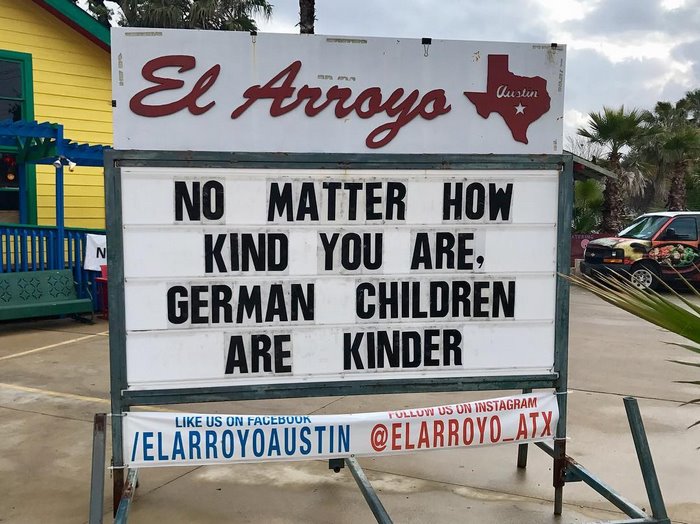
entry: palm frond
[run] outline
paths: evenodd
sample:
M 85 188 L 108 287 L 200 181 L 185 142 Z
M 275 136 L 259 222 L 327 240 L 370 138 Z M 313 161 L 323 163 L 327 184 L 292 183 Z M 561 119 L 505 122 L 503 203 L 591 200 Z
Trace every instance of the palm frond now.
M 678 300 L 680 304 L 673 301 L 652 290 L 643 291 L 637 288 L 629 281 L 616 277 L 598 274 L 596 279 L 586 276 L 563 276 L 572 283 L 589 291 L 603 300 L 662 328 L 677 334 L 695 343 L 700 343 L 700 308 L 674 290 L 666 282 L 661 281 L 673 298 Z M 668 344 L 682 348 L 700 355 L 700 346 L 674 342 Z M 693 367 L 700 368 L 700 362 L 691 362 L 671 360 L 671 362 Z M 674 382 L 682 384 L 700 385 L 700 380 L 682 380 Z M 700 397 L 686 402 L 681 405 L 700 405 Z M 682 275 L 681 278 L 696 295 L 700 295 Z M 688 427 L 690 428 L 700 425 L 700 420 Z
M 273 6 L 266 0 L 123 0 L 119 3 L 122 8 L 122 19 L 120 25 L 127 26 L 185 28 L 219 30 L 257 30 L 254 17 L 270 18 Z
M 698 347 L 685 344 L 676 343 L 672 343 L 668 342 L 667 344 L 670 345 L 677 346 L 696 353 L 700 354 L 700 348 Z
M 571 282 L 586 289 L 607 302 L 667 330 L 678 334 L 700 345 L 700 319 L 696 311 L 692 309 L 688 309 L 669 300 L 654 291 L 645 291 L 638 289 L 628 281 L 605 275 L 600 275 L 595 279 L 584 276 L 571 276 L 567 277 Z M 675 294 L 683 303 L 687 302 L 676 292 L 669 287 L 670 292 Z
M 691 362 L 675 360 L 667 360 L 670 362 L 682 365 L 690 366 L 695 367 L 700 367 L 700 362 L 696 363 L 695 362 Z

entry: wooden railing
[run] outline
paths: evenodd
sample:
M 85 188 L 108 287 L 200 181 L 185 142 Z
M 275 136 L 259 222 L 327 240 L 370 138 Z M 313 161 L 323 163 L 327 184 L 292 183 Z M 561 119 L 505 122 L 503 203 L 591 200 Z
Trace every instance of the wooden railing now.
M 23 272 L 53 269 L 71 269 L 82 299 L 87 295 L 87 289 L 91 293 L 95 310 L 99 309 L 95 279 L 99 276 L 99 272 L 83 270 L 87 234 L 105 234 L 104 230 L 77 228 L 64 228 L 63 256 L 57 253 L 58 247 L 57 243 L 58 233 L 56 226 L 37 226 L 17 224 L 0 223 L 0 273 L 11 272 Z

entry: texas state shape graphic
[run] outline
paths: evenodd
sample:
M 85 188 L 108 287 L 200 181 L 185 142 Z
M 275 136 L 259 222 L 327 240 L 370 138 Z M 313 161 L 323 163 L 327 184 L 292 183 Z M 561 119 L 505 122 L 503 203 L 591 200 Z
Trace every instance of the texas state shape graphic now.
M 464 92 L 465 96 L 474 104 L 479 115 L 487 119 L 493 111 L 500 114 L 510 130 L 515 140 L 527 144 L 527 131 L 530 125 L 550 110 L 551 99 L 546 89 L 547 84 L 546 80 L 539 76 L 529 77 L 515 75 L 509 71 L 509 55 L 488 55 L 488 64 L 487 87 L 486 92 Z

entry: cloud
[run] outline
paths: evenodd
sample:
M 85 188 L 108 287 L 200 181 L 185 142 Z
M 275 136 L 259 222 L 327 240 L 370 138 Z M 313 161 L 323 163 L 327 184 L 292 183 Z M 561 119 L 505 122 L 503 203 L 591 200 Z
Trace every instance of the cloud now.
M 691 84 L 696 87 L 700 84 L 700 40 L 694 40 L 676 46 L 672 51 L 672 56 L 681 61 L 686 61 L 690 66 L 692 75 Z
M 630 34 L 642 36 L 642 33 L 656 32 L 671 35 L 677 38 L 687 35 L 696 36 L 700 25 L 700 0 L 692 0 L 672 9 L 666 9 L 658 0 L 602 0 L 588 15 L 581 20 L 567 24 L 569 28 L 579 34 L 598 35 L 603 35 L 607 37 L 617 37 L 621 35 Z
M 330 0 L 316 3 L 316 33 L 323 34 L 381 36 L 412 38 L 428 37 L 444 39 L 514 41 L 540 42 L 548 30 L 542 16 L 537 16 L 543 9 L 535 0 L 502 0 L 498 2 L 466 2 L 462 0 L 444 0 L 437 4 L 432 0 L 384 0 L 380 2 L 373 0 Z M 261 30 L 292 31 L 298 22 L 298 2 L 275 3 L 271 24 L 260 24 Z
M 565 136 L 574 133 L 576 127 L 580 125 L 580 113 L 599 112 L 605 106 L 617 108 L 624 104 L 626 109 L 652 109 L 658 100 L 676 101 L 683 97 L 688 88 L 685 84 L 678 82 L 674 66 L 665 60 L 653 58 L 630 59 L 614 62 L 599 51 L 587 49 L 569 51 L 567 59 L 567 80 L 565 100 Z

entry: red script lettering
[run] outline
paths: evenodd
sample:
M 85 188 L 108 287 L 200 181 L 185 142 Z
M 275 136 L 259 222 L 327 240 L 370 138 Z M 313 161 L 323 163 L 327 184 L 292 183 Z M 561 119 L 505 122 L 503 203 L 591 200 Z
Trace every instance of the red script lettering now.
M 246 101 L 231 113 L 231 119 L 237 119 L 259 100 L 271 100 L 269 111 L 270 116 L 277 117 L 284 115 L 303 105 L 305 114 L 309 117 L 314 117 L 332 105 L 336 118 L 346 118 L 354 112 L 360 119 L 368 119 L 383 112 L 392 120 L 373 129 L 366 138 L 367 147 L 374 149 L 383 147 L 392 141 L 402 128 L 418 117 L 429 121 L 450 111 L 452 106 L 447 103 L 444 89 L 433 89 L 422 95 L 417 89 L 408 93 L 402 88 L 397 88 L 386 97 L 380 87 L 370 87 L 362 91 L 355 97 L 351 88 L 333 85 L 324 92 L 322 88 L 305 85 L 297 89 L 293 84 L 302 67 L 301 61 L 295 61 L 276 75 L 264 85 L 250 86 L 243 94 Z M 181 90 L 185 85 L 185 80 L 157 75 L 156 72 L 169 67 L 176 67 L 179 74 L 194 69 L 196 65 L 195 57 L 188 55 L 169 55 L 152 59 L 142 67 L 142 77 L 155 85 L 142 90 L 131 98 L 129 106 L 133 113 L 146 117 L 158 117 L 174 114 L 186 108 L 193 115 L 204 114 L 216 104 L 213 100 L 205 105 L 198 105 L 198 100 L 208 91 L 218 78 L 221 68 L 217 63 L 200 77 L 185 96 L 169 102 L 159 104 L 143 102 L 148 96 L 165 91 Z
M 396 88 L 385 101 L 381 88 L 371 87 L 364 90 L 353 100 L 352 88 L 335 85 L 327 89 L 323 100 L 323 90 L 319 87 L 303 86 L 297 90 L 293 84 L 302 66 L 301 61 L 295 61 L 276 75 L 263 86 L 257 85 L 249 87 L 244 94 L 246 101 L 232 112 L 231 118 L 237 119 L 257 101 L 267 99 L 272 101 L 268 113 L 273 117 L 279 117 L 295 109 L 304 103 L 304 113 L 312 118 L 334 103 L 334 111 L 336 118 L 345 118 L 353 112 L 363 120 L 382 113 L 395 120 L 384 124 L 374 129 L 366 138 L 366 146 L 373 149 L 383 147 L 394 139 L 402 128 L 418 116 L 426 120 L 431 120 L 450 111 L 451 107 L 447 102 L 444 89 L 431 90 L 421 97 L 419 90 L 414 90 L 404 97 L 404 89 Z
M 203 106 L 198 106 L 197 101 L 215 82 L 220 72 L 220 65 L 214 65 L 199 78 L 188 94 L 177 100 L 162 104 L 149 104 L 142 102 L 147 96 L 163 91 L 181 89 L 185 84 L 184 80 L 157 76 L 154 72 L 167 67 L 178 67 L 178 74 L 195 68 L 196 62 L 195 57 L 188 55 L 169 55 L 153 59 L 146 63 L 142 69 L 142 75 L 144 79 L 156 84 L 139 92 L 131 98 L 129 106 L 132 112 L 145 117 L 158 117 L 172 114 L 187 108 L 191 114 L 198 115 L 203 114 L 216 104 L 214 100 Z

